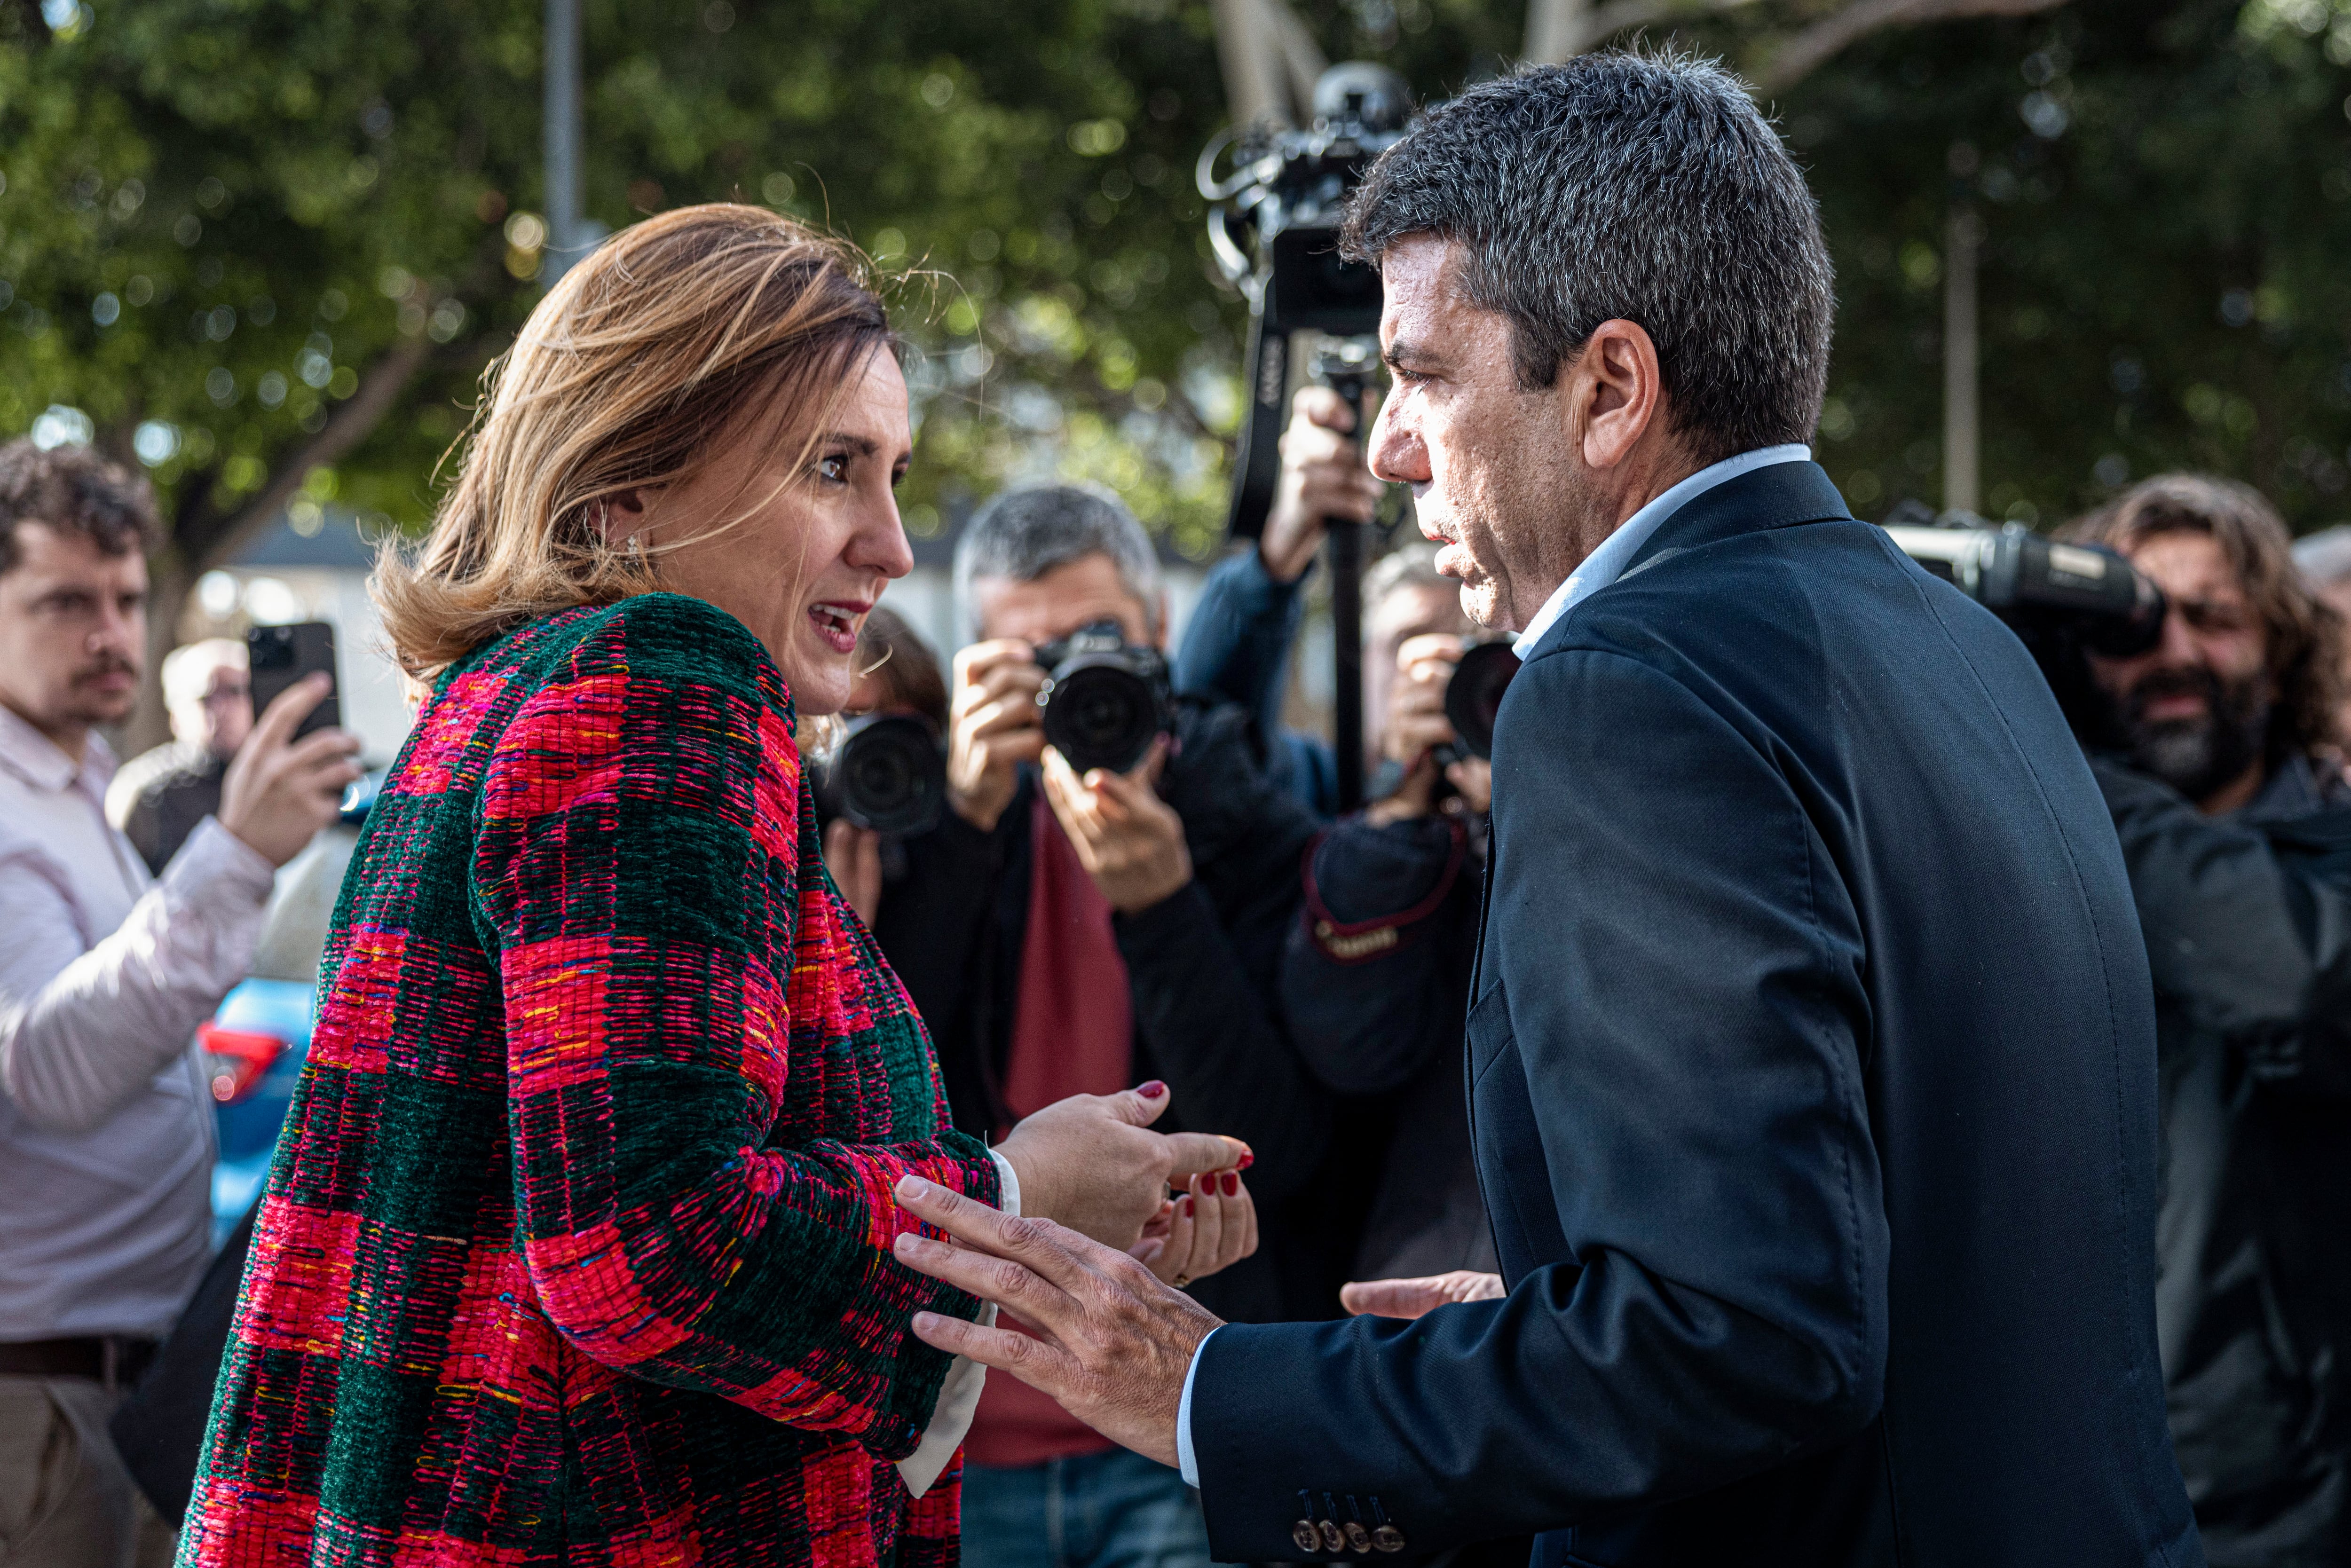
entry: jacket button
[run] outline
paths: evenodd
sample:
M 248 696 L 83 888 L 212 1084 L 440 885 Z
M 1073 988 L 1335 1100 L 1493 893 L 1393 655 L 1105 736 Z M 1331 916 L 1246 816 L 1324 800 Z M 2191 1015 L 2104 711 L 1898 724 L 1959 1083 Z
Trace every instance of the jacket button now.
M 1372 1542 L 1375 1548 L 1382 1552 L 1392 1553 L 1402 1551 L 1405 1544 L 1405 1537 L 1395 1525 L 1384 1523 L 1372 1532 Z
M 1322 1546 L 1325 1551 L 1335 1552 L 1345 1550 L 1345 1539 L 1338 1523 L 1334 1521 L 1326 1519 L 1321 1522 L 1320 1531 Z
M 1349 1521 L 1343 1524 L 1343 1529 L 1349 1549 L 1357 1553 L 1368 1553 L 1373 1548 L 1371 1533 L 1360 1521 Z
M 1293 1542 L 1301 1552 L 1312 1552 L 1320 1549 L 1320 1533 L 1314 1522 L 1308 1519 L 1301 1518 L 1294 1523 L 1292 1531 Z

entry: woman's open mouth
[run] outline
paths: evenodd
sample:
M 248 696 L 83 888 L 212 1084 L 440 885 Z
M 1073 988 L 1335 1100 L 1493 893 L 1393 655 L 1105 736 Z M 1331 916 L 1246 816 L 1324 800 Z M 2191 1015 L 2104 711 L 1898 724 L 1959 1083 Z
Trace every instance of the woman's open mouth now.
M 821 638 L 837 653 L 845 655 L 853 652 L 859 629 L 863 618 L 872 607 L 870 602 L 823 601 L 810 606 L 808 614 Z

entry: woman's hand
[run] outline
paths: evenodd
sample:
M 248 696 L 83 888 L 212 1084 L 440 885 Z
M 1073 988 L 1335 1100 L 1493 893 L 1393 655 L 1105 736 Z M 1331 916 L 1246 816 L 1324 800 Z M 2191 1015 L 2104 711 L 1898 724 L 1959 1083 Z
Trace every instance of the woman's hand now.
M 1238 1140 L 1200 1133 L 1155 1134 L 1146 1129 L 1170 1103 L 1165 1083 L 1155 1082 L 1110 1096 L 1071 1095 L 1026 1117 L 995 1147 L 1019 1177 L 1022 1218 L 1051 1220 L 1119 1250 L 1136 1245 L 1144 1226 L 1161 1210 L 1170 1186 L 1187 1186 L 1195 1172 L 1234 1169 L 1251 1155 Z
M 1253 1199 L 1236 1169 L 1202 1173 L 1192 1178 L 1186 1196 L 1164 1204 L 1159 1215 L 1145 1226 L 1142 1240 L 1127 1251 L 1162 1281 L 1181 1289 L 1255 1253 L 1259 1243 L 1259 1228 Z

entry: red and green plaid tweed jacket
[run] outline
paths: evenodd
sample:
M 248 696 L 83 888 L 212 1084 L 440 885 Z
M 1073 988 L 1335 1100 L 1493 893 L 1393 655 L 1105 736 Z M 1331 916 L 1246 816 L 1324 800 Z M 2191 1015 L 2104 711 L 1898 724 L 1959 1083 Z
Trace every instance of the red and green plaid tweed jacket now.
M 421 716 L 374 808 L 346 880 L 330 937 L 311 1051 L 266 1189 L 180 1557 L 182 1564 L 953 1564 L 959 1509 L 955 1473 L 914 1501 L 890 1462 L 915 1448 L 948 1364 L 907 1331 L 915 1309 L 975 1316 L 977 1303 L 895 1263 L 893 1181 L 910 1170 L 995 1203 L 998 1178 L 982 1145 L 951 1129 L 930 1043 L 903 989 L 825 873 L 781 675 L 744 626 L 698 601 L 658 594 L 530 622 L 451 671 Z

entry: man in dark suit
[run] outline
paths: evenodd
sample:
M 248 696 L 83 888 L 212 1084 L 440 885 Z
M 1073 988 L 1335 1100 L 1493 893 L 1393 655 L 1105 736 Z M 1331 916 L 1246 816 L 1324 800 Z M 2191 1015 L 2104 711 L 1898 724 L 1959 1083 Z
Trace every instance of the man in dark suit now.
M 2153 1325 L 2154 1037 L 2147 967 L 2116 840 L 2085 764 L 2032 661 L 2001 625 L 1852 518 L 1805 449 L 1826 377 L 1832 283 L 1813 202 L 1775 135 L 1730 77 L 1674 56 L 1606 55 L 1482 85 L 1437 112 L 1372 169 L 1352 211 L 1347 244 L 1384 273 L 1383 350 L 1397 381 L 1372 436 L 1374 471 L 1408 484 L 1475 620 L 1523 633 L 1494 749 L 1493 857 L 1468 1028 L 1473 1134 L 1508 1292 L 1397 1320 L 1222 1326 L 1119 1257 L 1065 1232 L 908 1186 L 900 1201 L 960 1241 L 903 1238 L 902 1258 L 1018 1309 L 1050 1342 L 917 1316 L 914 1332 L 1033 1382 L 1106 1433 L 1198 1477 L 1217 1558 L 1373 1558 L 1536 1531 L 1538 1565 L 2202 1564 L 2167 1435 Z

